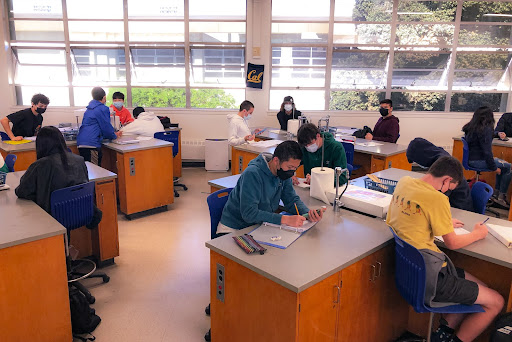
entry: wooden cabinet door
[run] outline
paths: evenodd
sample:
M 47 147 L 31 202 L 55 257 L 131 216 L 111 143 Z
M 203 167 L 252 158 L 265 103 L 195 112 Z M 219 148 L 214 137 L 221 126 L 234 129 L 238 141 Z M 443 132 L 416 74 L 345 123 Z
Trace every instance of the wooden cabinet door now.
M 371 173 L 381 171 L 387 168 L 387 167 L 385 164 L 385 158 L 383 157 L 373 156 L 372 154 L 371 163 Z
M 117 219 L 117 201 L 116 196 L 115 179 L 96 183 L 96 204 L 103 214 L 102 219 L 98 227 L 92 231 L 94 236 L 93 241 L 93 251 L 95 255 L 99 255 L 100 262 L 106 260 L 119 256 L 118 222 Z
M 342 283 L 337 326 L 337 341 L 342 342 L 365 341 L 380 341 L 379 335 L 381 333 L 376 330 L 379 317 L 379 313 L 378 308 L 380 295 L 377 290 L 375 279 L 376 271 L 375 258 L 374 253 L 341 271 L 341 277 Z
M 340 299 L 340 281 L 341 273 L 339 272 L 334 274 L 315 285 L 300 293 L 299 294 L 299 342 L 316 341 L 334 342 L 336 339 L 336 331 L 338 307 Z

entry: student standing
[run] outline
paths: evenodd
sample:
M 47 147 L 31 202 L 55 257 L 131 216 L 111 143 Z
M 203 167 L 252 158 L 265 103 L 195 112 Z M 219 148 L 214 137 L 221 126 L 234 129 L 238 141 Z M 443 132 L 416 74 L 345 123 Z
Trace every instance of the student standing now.
M 306 177 L 306 183 L 309 184 L 311 179 L 311 169 L 315 167 L 322 167 L 322 146 L 324 146 L 324 159 L 323 166 L 334 169 L 339 166 L 344 170 L 347 166 L 346 154 L 342 143 L 335 140 L 331 133 L 326 132 L 320 133 L 319 129 L 312 123 L 308 123 L 301 126 L 298 131 L 297 136 L 298 142 L 302 148 L 302 162 L 304 165 L 304 173 Z M 339 178 L 340 185 L 347 183 L 347 178 L 345 173 L 342 173 Z M 293 179 L 294 184 L 298 184 L 298 180 L 295 176 Z
M 318 221 L 322 218 L 323 212 L 318 213 L 314 210 L 309 210 L 296 193 L 290 179 L 299 165 L 302 157 L 301 149 L 297 142 L 291 141 L 285 141 L 278 145 L 273 154 L 261 154 L 249 163 L 248 167 L 241 175 L 235 187 L 231 192 L 223 210 L 217 233 L 228 233 L 264 222 L 276 224 L 284 224 L 295 227 L 301 226 L 305 218 L 302 214 L 309 213 L 310 221 Z M 288 213 L 294 213 L 298 210 L 300 215 L 281 215 L 276 213 L 281 199 Z
M 235 146 L 243 144 L 250 141 L 254 141 L 255 135 L 261 130 L 257 129 L 254 134 L 252 134 L 247 122 L 251 117 L 254 110 L 254 106 L 252 102 L 246 100 L 241 103 L 239 108 L 239 112 L 235 114 L 233 113 L 228 114 L 227 118 L 229 125 L 229 137 L 228 141 L 230 145 Z
M 374 140 L 386 142 L 394 143 L 398 140 L 400 128 L 399 127 L 399 119 L 392 114 L 393 109 L 391 100 L 387 99 L 380 101 L 379 111 L 381 115 L 374 128 L 373 133 L 367 133 L 364 139 L 370 140 Z
M 114 110 L 115 114 L 119 117 L 121 125 L 125 126 L 126 125 L 134 121 L 129 111 L 124 106 L 124 101 L 125 97 L 123 93 L 119 92 L 114 92 L 113 95 L 113 101 L 111 106 L 110 107 Z
M 465 125 L 462 130 L 465 134 L 465 138 L 468 144 L 469 152 L 468 164 L 474 168 L 496 170 L 496 179 L 495 190 L 493 194 L 494 200 L 502 206 L 507 207 L 509 206 L 506 199 L 507 192 L 512 178 L 511 168 L 511 164 L 501 159 L 493 157 L 492 147 L 492 143 L 494 131 L 494 118 L 492 110 L 488 107 L 480 107 L 475 112 L 470 122 Z
M 277 118 L 279 122 L 281 130 L 287 131 L 288 120 L 293 119 L 298 119 L 299 116 L 301 116 L 301 111 L 297 110 L 296 109 L 293 97 L 289 96 L 285 96 L 283 102 L 281 105 L 280 110 L 277 114 Z
M 487 227 L 482 223 L 476 223 L 470 234 L 456 235 L 453 228 L 463 226 L 462 222 L 452 218 L 448 199 L 443 193 L 454 189 L 463 177 L 462 164 L 452 156 L 443 156 L 436 161 L 422 178 L 403 177 L 398 183 L 393 194 L 393 200 L 389 207 L 386 221 L 399 237 L 419 250 L 425 260 L 426 278 L 425 303 L 431 307 L 433 302 L 439 305 L 453 303 L 468 305 L 481 304 L 486 312 L 469 314 L 443 314 L 445 321 L 432 336 L 432 342 L 445 341 L 450 342 L 473 341 L 491 324 L 504 305 L 504 299 L 496 291 L 489 288 L 475 277 L 461 269 L 455 267 L 447 255 L 442 252 L 434 242 L 434 236 L 443 236 L 445 246 L 450 249 L 458 249 L 484 238 L 487 234 Z M 406 203 L 411 203 L 411 207 L 403 205 L 404 199 Z
M 77 142 L 79 153 L 85 160 L 101 166 L 102 153 L 101 148 L 103 139 L 108 139 L 113 140 L 121 136 L 123 132 L 115 132 L 115 131 L 110 122 L 110 112 L 107 106 L 105 106 L 106 100 L 106 92 L 100 87 L 93 88 L 91 93 L 93 98 L 88 105 L 83 117 L 82 123 L 77 138 Z
M 67 147 L 61 132 L 56 128 L 52 126 L 42 127 L 36 139 L 36 150 L 37 160 L 31 164 L 20 180 L 20 184 L 15 190 L 16 195 L 20 198 L 28 199 L 33 201 L 50 214 L 51 211 L 50 200 L 52 192 L 59 189 L 88 182 L 88 173 L 83 157 L 74 154 L 67 151 Z
M 23 139 L 23 137 L 30 137 L 35 136 L 41 127 L 42 126 L 43 118 L 42 114 L 45 112 L 50 101 L 49 98 L 42 94 L 35 94 L 31 100 L 31 107 L 8 115 L 0 120 L 0 122 L 10 139 L 14 141 L 19 141 Z M 13 125 L 12 130 L 9 125 L 10 121 Z

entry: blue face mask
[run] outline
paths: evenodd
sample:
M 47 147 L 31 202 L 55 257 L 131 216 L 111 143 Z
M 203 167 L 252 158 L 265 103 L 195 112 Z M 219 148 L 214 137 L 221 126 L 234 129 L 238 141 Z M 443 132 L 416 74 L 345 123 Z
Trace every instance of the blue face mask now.
M 250 114 L 246 116 L 245 119 L 246 120 L 250 120 L 252 116 L 252 114 Z
M 114 107 L 118 109 L 121 109 L 123 106 L 124 102 L 118 101 L 117 102 L 113 102 Z

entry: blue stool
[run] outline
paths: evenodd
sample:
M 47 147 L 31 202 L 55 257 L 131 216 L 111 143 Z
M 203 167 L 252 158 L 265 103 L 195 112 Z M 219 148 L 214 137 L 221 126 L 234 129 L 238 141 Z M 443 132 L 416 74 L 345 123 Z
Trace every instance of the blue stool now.
M 17 156 L 14 154 L 8 154 L 5 159 L 5 164 L 7 165 L 9 172 L 15 172 L 14 167 L 15 163 L 17 159 Z
M 421 253 L 415 248 L 397 236 L 391 227 L 389 227 L 395 239 L 395 280 L 397 288 L 402 296 L 413 308 L 416 312 L 421 313 L 430 312 L 429 326 L 428 329 L 427 342 L 430 342 L 432 330 L 433 313 L 469 313 L 484 312 L 484 309 L 479 304 L 469 305 L 454 305 L 436 308 L 426 306 L 424 302 L 426 282 L 426 271 L 425 262 Z
M 469 166 L 469 149 L 468 144 L 465 138 L 463 137 L 461 138 L 463 145 L 463 151 L 462 164 L 464 168 L 464 169 L 473 171 L 477 172 L 475 177 L 477 182 L 479 179 L 480 173 L 483 172 L 493 172 L 493 170 L 487 169 L 480 169 Z
M 349 169 L 351 175 L 352 172 L 361 168 L 361 165 L 355 165 L 353 164 L 354 156 L 354 144 L 346 142 L 342 142 L 346 155 L 347 164 L 350 164 L 352 168 L 352 170 Z

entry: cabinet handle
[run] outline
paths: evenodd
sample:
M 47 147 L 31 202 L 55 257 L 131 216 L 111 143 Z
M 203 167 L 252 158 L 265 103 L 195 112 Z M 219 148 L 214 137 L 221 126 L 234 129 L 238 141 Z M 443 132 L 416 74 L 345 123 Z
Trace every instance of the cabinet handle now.
M 378 272 L 377 277 L 380 277 L 381 273 L 382 263 L 377 261 L 376 263 L 377 263 L 379 267 L 378 268 Z
M 101 200 L 103 202 L 101 202 L 103 206 L 104 202 L 104 196 L 105 195 L 101 194 Z
M 339 303 L 340 297 L 340 287 L 336 285 L 333 286 L 333 287 L 336 291 L 335 300 L 332 302 L 335 304 Z
M 376 277 L 376 266 L 372 264 L 371 267 L 373 270 L 373 275 L 370 279 L 371 282 L 375 282 L 374 281 Z

